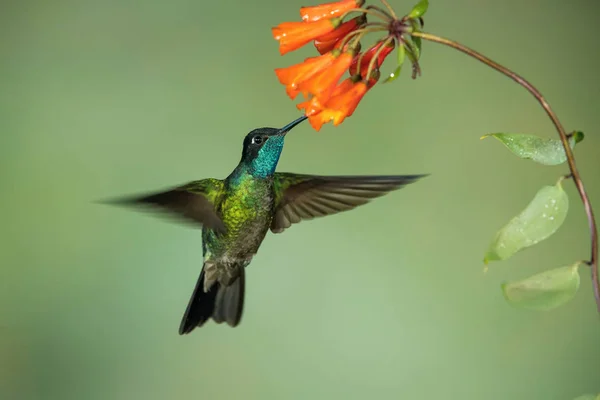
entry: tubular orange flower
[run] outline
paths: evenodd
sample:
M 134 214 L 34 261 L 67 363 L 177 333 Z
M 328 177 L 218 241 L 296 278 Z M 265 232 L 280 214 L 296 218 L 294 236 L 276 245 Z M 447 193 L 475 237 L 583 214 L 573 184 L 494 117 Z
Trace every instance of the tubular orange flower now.
M 353 57 L 353 52 L 345 52 L 340 55 L 334 60 L 332 64 L 316 73 L 310 78 L 298 84 L 298 88 L 303 92 L 312 94 L 313 96 L 318 97 L 320 102 L 324 104 L 330 96 L 332 91 L 351 64 Z
M 347 12 L 353 9 L 361 7 L 364 3 L 364 0 L 343 0 L 335 2 L 327 3 L 316 6 L 306 7 L 301 7 L 300 12 L 303 21 L 317 21 L 326 18 L 331 18 L 338 17 Z
M 336 54 L 331 52 L 320 56 L 306 58 L 303 62 L 284 68 L 278 68 L 274 70 L 281 84 L 286 85 L 286 92 L 291 99 L 295 98 L 299 92 L 298 85 L 305 80 L 310 78 L 333 63 L 336 59 Z
M 308 118 L 311 125 L 316 131 L 320 130 L 323 124 L 333 121 L 334 126 L 341 124 L 345 118 L 351 116 L 366 93 L 368 89 L 366 83 L 361 81 L 345 87 L 349 88 L 343 92 L 331 97 L 326 103 L 324 108 L 319 113 L 314 113 Z
M 280 24 L 276 27 L 272 28 L 272 34 L 275 39 L 279 41 L 279 46 L 280 54 L 283 55 L 291 51 L 295 50 L 316 39 L 332 31 L 341 24 L 341 19 L 335 18 L 333 19 L 327 19 L 314 22 L 285 22 Z
M 272 29 L 273 37 L 279 41 L 279 50 L 282 55 L 299 48 L 312 41 L 320 56 L 308 58 L 303 62 L 286 68 L 280 68 L 275 70 L 280 82 L 285 86 L 287 95 L 293 100 L 302 92 L 304 99 L 295 106 L 303 112 L 317 132 L 326 123 L 332 122 L 336 126 L 352 115 L 363 97 L 380 81 L 381 74 L 380 67 L 398 45 L 398 63 L 395 72 L 391 73 L 386 82 L 393 80 L 398 76 L 405 57 L 409 58 L 413 68 L 413 78 L 420 72 L 418 61 L 420 53 L 420 43 L 417 39 L 425 36 L 421 30 L 423 23 L 420 17 L 427 7 L 427 0 L 421 0 L 408 15 L 398 18 L 386 0 L 382 0 L 383 7 L 372 5 L 365 6 L 366 0 L 324 0 L 331 2 L 320 5 L 301 7 L 300 14 L 303 22 L 285 22 Z M 366 36 L 373 33 L 380 35 L 379 39 L 362 53 L 361 46 Z M 371 17 L 377 20 L 371 22 Z
M 300 110 L 305 109 L 305 115 L 309 117 L 319 112 L 324 108 L 320 101 L 318 97 L 314 96 L 311 99 L 297 105 L 297 108 Z M 334 88 L 331 93 L 331 97 L 334 97 L 349 90 L 354 85 L 354 81 L 350 78 L 347 78 L 339 85 Z
M 336 39 L 328 41 L 323 41 L 319 39 L 318 39 L 314 41 L 314 45 L 317 50 L 320 54 L 324 54 L 332 50 L 335 46 L 335 45 L 338 41 L 338 39 Z
M 360 74 L 363 79 L 365 78 L 368 71 L 369 64 L 377 52 L 386 41 L 381 41 L 376 44 L 370 48 L 362 55 L 362 59 L 360 61 Z M 386 57 L 393 51 L 395 46 L 394 41 L 390 41 L 388 45 L 380 52 L 376 61 L 375 60 L 374 68 L 379 68 L 383 63 Z M 350 66 L 349 71 L 352 76 L 357 74 L 359 56 L 355 57 Z
M 343 23 L 339 26 L 333 31 L 316 39 L 314 42 L 315 47 L 320 54 L 323 54 L 330 51 L 334 49 L 335 45 L 349 33 L 357 29 L 366 22 L 366 17 L 361 15 L 361 16 L 352 19 Z
M 361 80 L 353 85 L 350 89 L 330 99 L 327 103 L 327 109 L 329 109 L 333 117 L 333 124 L 336 126 L 343 122 L 346 117 L 352 116 L 358 105 L 368 90 L 367 84 Z
M 297 104 L 296 107 L 300 110 L 305 109 L 305 115 L 309 117 L 323 110 L 323 106 L 319 100 L 318 97 L 313 96 L 311 99 L 301 103 Z

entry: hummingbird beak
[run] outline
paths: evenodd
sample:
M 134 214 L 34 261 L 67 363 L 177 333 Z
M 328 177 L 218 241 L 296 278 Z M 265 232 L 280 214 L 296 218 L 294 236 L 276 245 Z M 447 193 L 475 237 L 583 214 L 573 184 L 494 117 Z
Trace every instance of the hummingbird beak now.
M 299 124 L 308 118 L 304 115 L 299 118 L 293 121 L 282 128 L 277 132 L 278 137 L 279 136 L 283 136 L 286 134 L 297 125 Z

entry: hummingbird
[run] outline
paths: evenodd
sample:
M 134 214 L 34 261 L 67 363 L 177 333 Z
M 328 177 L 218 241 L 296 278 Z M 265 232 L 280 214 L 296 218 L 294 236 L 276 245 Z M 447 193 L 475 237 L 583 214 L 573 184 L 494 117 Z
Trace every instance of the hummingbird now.
M 240 323 L 244 306 L 245 286 L 245 269 L 251 262 L 269 230 L 273 233 L 281 233 L 292 225 L 302 221 L 347 211 L 416 181 L 427 175 L 357 176 L 324 176 L 279 172 L 275 172 L 284 144 L 286 134 L 307 118 L 303 116 L 279 129 L 265 127 L 252 130 L 244 137 L 241 161 L 225 179 L 210 178 L 194 181 L 158 192 L 135 195 L 114 200 L 108 203 L 148 208 L 176 218 L 181 222 L 188 222 L 202 230 L 203 265 L 196 284 L 180 323 L 179 334 L 184 335 L 203 325 L 211 318 L 217 324 L 225 323 L 234 328 Z

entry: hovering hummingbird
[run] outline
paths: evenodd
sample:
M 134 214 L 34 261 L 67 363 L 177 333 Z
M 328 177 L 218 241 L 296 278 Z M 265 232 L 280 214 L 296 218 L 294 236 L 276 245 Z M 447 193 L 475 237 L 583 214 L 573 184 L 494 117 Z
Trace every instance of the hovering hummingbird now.
M 162 192 L 123 198 L 109 203 L 127 205 L 147 205 L 202 228 L 203 266 L 179 327 L 179 335 L 188 334 L 211 318 L 217 323 L 225 322 L 232 327 L 237 326 L 241 320 L 244 303 L 245 281 L 245 270 L 258 250 L 269 229 L 274 233 L 279 233 L 301 221 L 349 210 L 366 203 L 375 198 L 414 182 L 426 175 L 380 176 L 322 176 L 275 172 L 283 147 L 286 133 L 306 119 L 304 115 L 280 129 L 270 128 L 259 128 L 248 133 L 244 140 L 241 160 L 231 174 L 223 180 L 211 178 L 191 182 Z

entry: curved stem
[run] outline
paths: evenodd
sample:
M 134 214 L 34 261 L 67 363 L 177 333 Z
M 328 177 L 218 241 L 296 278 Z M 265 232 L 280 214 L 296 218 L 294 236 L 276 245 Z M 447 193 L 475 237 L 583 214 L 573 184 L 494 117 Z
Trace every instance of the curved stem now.
M 342 20 L 347 16 L 352 13 L 356 13 L 371 14 L 371 15 L 376 16 L 386 21 L 390 21 L 390 17 L 378 11 L 373 9 L 363 8 L 356 8 L 348 11 L 342 14 L 339 18 Z
M 377 11 L 383 15 L 385 15 L 390 19 L 396 19 L 386 11 L 377 6 L 371 5 L 370 5 L 365 8 L 367 9 L 372 9 Z
M 364 27 L 378 27 L 382 29 L 380 30 L 388 30 L 389 24 L 388 24 L 381 22 L 368 22 L 365 24 L 361 26 Z
M 391 36 L 384 41 L 380 47 L 376 52 L 373 57 L 370 61 L 368 66 L 367 73 L 364 78 L 368 82 L 371 78 L 371 73 L 372 73 L 375 62 L 378 62 L 378 59 L 380 54 L 386 46 L 388 46 L 390 42 L 394 40 L 395 39 Z M 379 64 L 378 63 L 377 68 L 379 68 Z M 359 63 L 359 67 L 360 69 L 360 65 Z
M 454 41 L 431 34 L 423 32 L 407 32 L 407 34 L 451 47 L 464 53 L 472 57 L 512 79 L 531 93 L 541 105 L 553 123 L 559 134 L 566 156 L 571 175 L 582 201 L 587 216 L 591 240 L 591 258 L 589 264 L 591 268 L 592 281 L 595 299 L 598 312 L 600 312 L 600 280 L 598 268 L 598 236 L 596 223 L 590 200 L 588 196 L 576 165 L 575 158 L 568 142 L 568 138 L 563 126 L 557 116 L 543 96 L 532 84 L 516 73 L 488 58 L 480 53 Z
M 382 29 L 383 28 L 375 27 L 371 27 L 367 28 L 363 28 L 352 31 L 345 36 L 345 37 L 341 39 L 341 42 L 339 48 L 343 50 L 346 45 L 347 45 L 351 38 L 358 35 L 356 42 L 360 41 L 361 38 L 366 34 L 373 32 L 381 31 Z
M 388 1 L 386 0 L 381 0 L 381 1 L 391 14 L 394 20 L 398 19 L 393 9 L 390 5 Z

